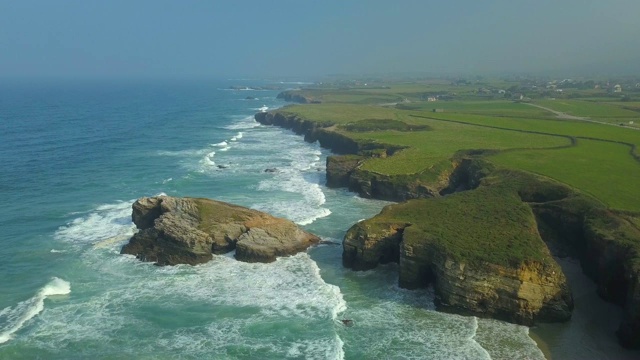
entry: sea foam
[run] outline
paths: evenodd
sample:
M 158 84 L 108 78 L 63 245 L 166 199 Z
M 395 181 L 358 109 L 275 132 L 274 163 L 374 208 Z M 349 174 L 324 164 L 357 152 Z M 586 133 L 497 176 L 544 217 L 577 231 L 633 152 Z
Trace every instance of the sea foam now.
M 0 328 L 0 344 L 4 343 L 12 339 L 14 333 L 21 329 L 25 323 L 43 311 L 44 307 L 44 300 L 48 297 L 58 295 L 65 295 L 71 293 L 70 283 L 55 276 L 51 281 L 38 291 L 36 295 L 29 299 L 19 303 L 13 307 L 8 307 L 0 311 L 0 318 L 3 324 Z
M 241 119 L 235 120 L 232 124 L 224 126 L 225 129 L 233 130 L 237 130 L 250 129 L 261 126 L 261 124 L 256 121 L 255 120 L 253 115 L 251 116 L 242 117 Z
M 126 202 L 118 202 L 110 204 L 101 205 L 85 216 L 74 219 L 65 225 L 60 227 L 54 234 L 54 239 L 76 246 L 92 245 L 110 239 L 124 240 L 133 235 L 135 227 L 131 219 L 131 205 L 133 201 Z

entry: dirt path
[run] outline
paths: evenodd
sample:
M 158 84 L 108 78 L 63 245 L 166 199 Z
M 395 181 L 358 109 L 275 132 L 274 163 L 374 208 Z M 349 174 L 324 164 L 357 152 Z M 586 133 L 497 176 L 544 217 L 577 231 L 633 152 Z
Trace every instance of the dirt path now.
M 550 108 L 535 104 L 529 103 L 524 103 L 524 104 L 536 107 L 550 112 L 556 115 L 557 119 L 571 120 L 575 120 L 595 123 L 613 126 L 619 126 L 621 125 L 601 121 L 593 120 L 588 117 L 581 117 L 575 116 L 562 112 L 554 110 Z M 627 126 L 622 126 L 625 128 L 635 130 L 640 130 L 640 128 L 631 127 Z
M 531 106 L 532 106 L 551 112 L 555 114 L 558 119 L 575 120 L 585 121 L 598 122 L 586 117 L 581 117 L 570 115 L 566 113 L 557 111 L 540 105 L 529 103 L 524 103 Z

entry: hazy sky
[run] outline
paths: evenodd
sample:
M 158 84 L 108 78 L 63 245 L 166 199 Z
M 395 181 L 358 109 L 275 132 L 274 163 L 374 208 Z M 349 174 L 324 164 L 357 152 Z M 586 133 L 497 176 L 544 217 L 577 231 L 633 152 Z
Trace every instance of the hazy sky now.
M 309 76 L 337 73 L 463 72 L 467 73 L 524 72 L 560 70 L 640 73 L 640 0 L 440 0 L 404 1 L 400 0 L 322 1 L 301 0 L 135 1 L 0 0 L 0 77 L 69 77 L 76 78 L 284 76 Z

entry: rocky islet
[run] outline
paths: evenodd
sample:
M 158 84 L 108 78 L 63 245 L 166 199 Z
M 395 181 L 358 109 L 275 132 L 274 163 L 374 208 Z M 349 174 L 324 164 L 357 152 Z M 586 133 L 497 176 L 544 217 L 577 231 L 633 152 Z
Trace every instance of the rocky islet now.
M 134 255 L 141 260 L 152 262 L 158 265 L 197 264 L 211 260 L 214 254 L 223 254 L 235 250 L 235 256 L 238 261 L 272 263 L 277 257 L 296 254 L 319 242 L 321 238 L 304 231 L 291 221 L 275 217 L 259 211 L 223 202 L 201 198 L 181 198 L 165 196 L 139 198 L 133 205 L 132 219 L 139 230 L 122 249 L 121 253 Z

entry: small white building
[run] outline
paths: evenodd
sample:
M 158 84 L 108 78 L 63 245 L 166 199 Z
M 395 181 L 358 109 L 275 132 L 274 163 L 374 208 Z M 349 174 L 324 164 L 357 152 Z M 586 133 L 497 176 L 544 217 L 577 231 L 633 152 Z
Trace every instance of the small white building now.
M 617 84 L 614 87 L 614 93 L 620 93 L 622 92 L 622 88 L 621 85 Z

